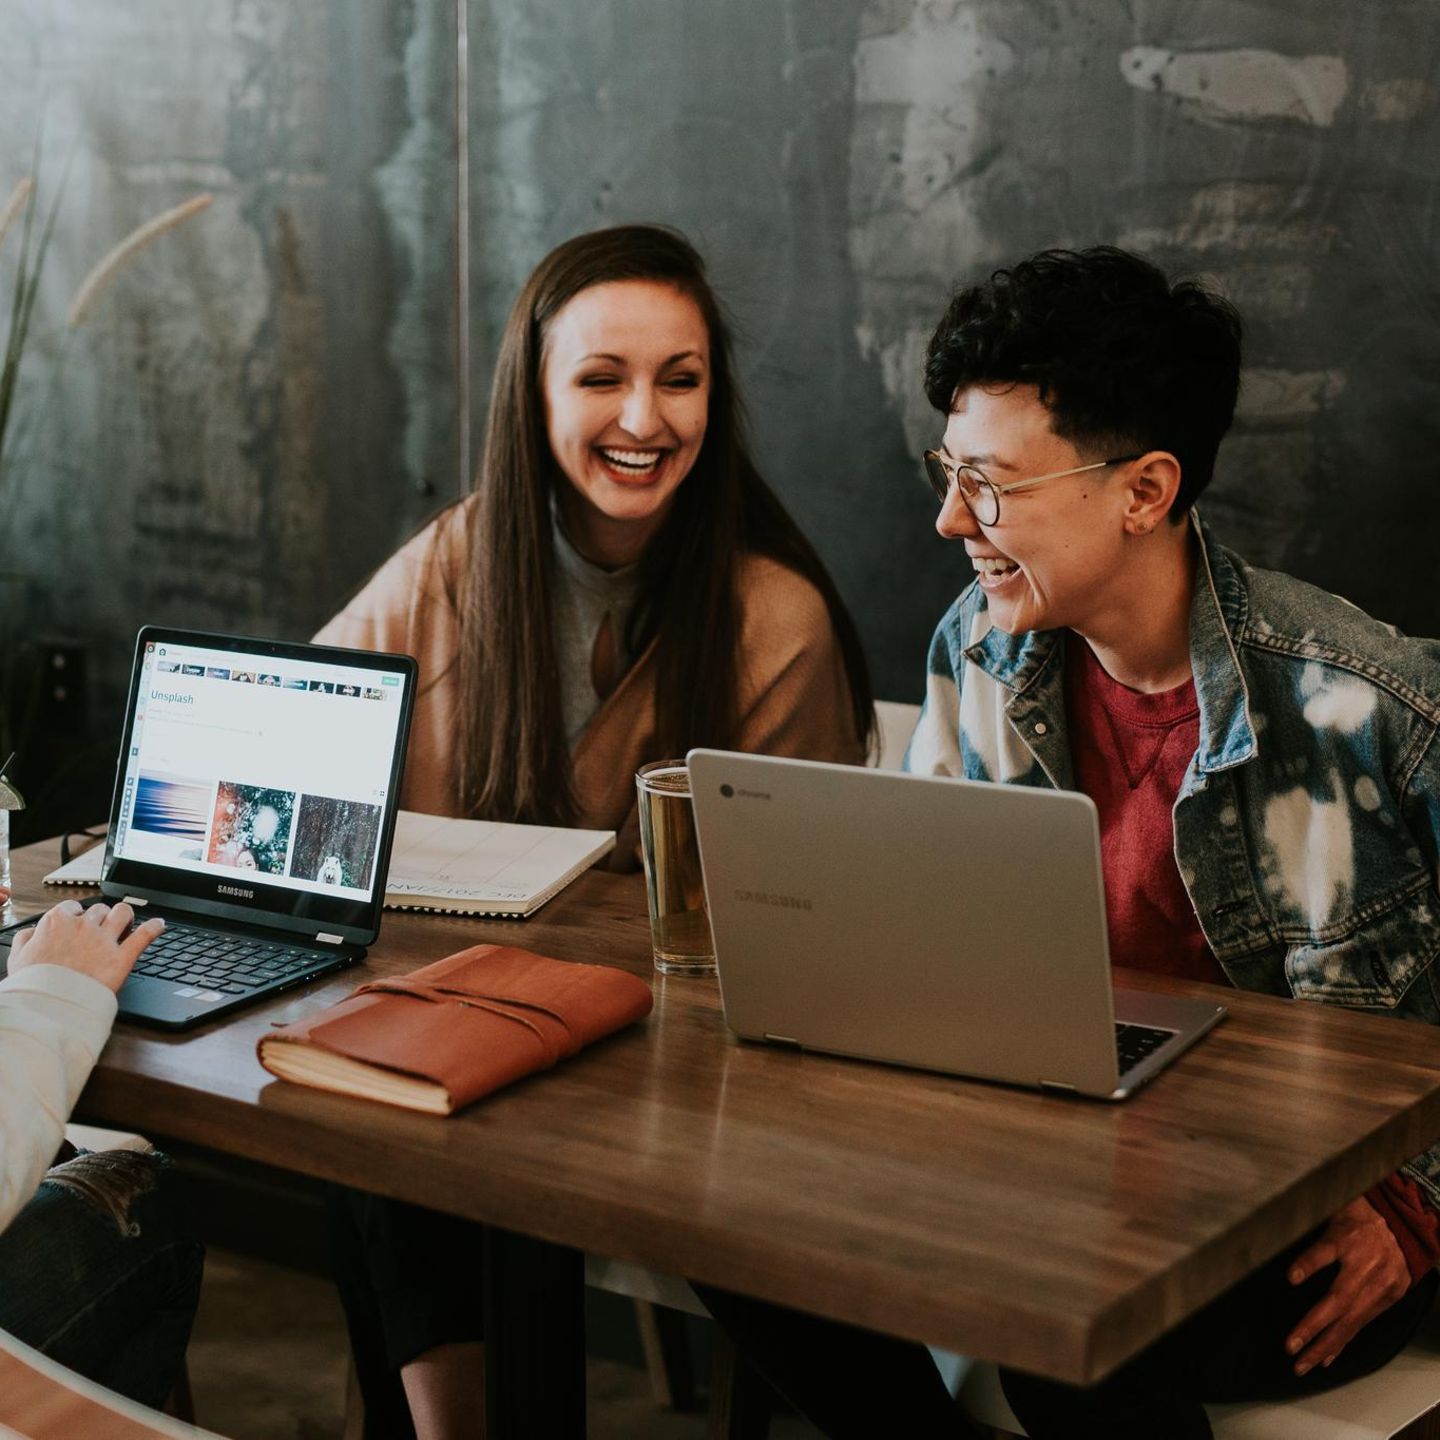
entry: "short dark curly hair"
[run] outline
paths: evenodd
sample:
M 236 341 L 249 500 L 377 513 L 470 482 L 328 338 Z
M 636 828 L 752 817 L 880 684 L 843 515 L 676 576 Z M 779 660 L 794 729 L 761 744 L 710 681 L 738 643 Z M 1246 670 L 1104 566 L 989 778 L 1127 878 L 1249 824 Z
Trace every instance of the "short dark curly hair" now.
M 943 416 L 952 412 L 957 394 L 976 384 L 1032 383 L 1051 412 L 1053 430 L 1092 458 L 1128 451 L 1166 450 L 1179 460 L 1182 480 L 1171 518 L 1182 516 L 1211 479 L 1219 443 L 1231 424 L 1239 387 L 1242 323 L 1233 305 L 1195 281 L 1170 282 L 1157 265 L 1113 246 L 1079 250 L 1048 249 L 955 294 L 928 345 L 924 371 L 926 396 Z

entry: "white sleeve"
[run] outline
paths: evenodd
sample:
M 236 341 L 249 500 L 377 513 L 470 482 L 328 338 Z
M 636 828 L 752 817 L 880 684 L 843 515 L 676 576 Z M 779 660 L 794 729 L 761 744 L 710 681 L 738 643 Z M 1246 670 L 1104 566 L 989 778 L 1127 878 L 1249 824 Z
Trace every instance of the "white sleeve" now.
M 932 637 L 927 658 L 926 693 L 920 714 L 905 754 L 903 769 L 913 775 L 964 776 L 966 772 L 960 741 L 961 684 L 966 666 L 962 656 L 957 655 L 952 638 L 958 627 L 958 600 L 941 620 Z
M 53 965 L 33 965 L 0 981 L 0 1231 L 33 1195 L 60 1146 L 65 1123 L 110 1033 L 117 1007 L 115 995 L 99 981 L 80 972 Z
M 964 760 L 960 745 L 960 692 L 954 679 L 932 672 L 927 677 L 927 690 L 921 713 L 907 748 L 903 768 L 911 774 L 938 776 L 965 776 Z

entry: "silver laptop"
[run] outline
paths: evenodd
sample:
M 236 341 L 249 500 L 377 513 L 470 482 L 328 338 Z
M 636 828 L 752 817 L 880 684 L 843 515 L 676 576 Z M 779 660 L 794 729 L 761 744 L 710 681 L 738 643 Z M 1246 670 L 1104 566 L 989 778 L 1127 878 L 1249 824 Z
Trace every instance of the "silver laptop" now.
M 1081 794 L 697 749 L 688 756 L 705 881 L 726 1021 L 741 1037 L 1026 1086 L 1119 1100 L 1134 1092 L 1220 1020 L 1226 1008 L 1214 1002 L 1112 988 L 1096 810 Z

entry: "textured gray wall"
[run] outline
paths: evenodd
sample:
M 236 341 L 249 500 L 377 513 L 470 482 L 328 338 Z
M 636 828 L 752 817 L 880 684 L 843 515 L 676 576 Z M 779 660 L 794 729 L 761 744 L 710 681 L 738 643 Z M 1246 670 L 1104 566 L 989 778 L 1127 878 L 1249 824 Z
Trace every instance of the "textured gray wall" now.
M 646 216 L 681 225 L 701 242 L 749 337 L 742 355 L 764 468 L 820 545 L 861 619 L 882 694 L 915 697 L 924 645 L 936 616 L 968 576 L 962 555 L 933 536 L 914 457 L 939 431 L 918 387 L 919 356 L 953 282 L 1048 244 L 1118 243 L 1146 250 L 1167 267 L 1209 275 L 1240 304 L 1250 325 L 1250 378 L 1207 510 L 1226 538 L 1259 562 L 1292 569 L 1415 631 L 1440 632 L 1432 550 L 1440 534 L 1440 255 L 1437 0 L 1316 6 L 1236 0 L 640 0 L 582 7 L 571 0 L 472 3 L 475 337 L 480 381 L 508 295 L 546 246 L 591 225 Z M 484 387 L 471 390 L 479 423 Z
M 938 433 L 916 383 L 922 344 L 954 281 L 1044 245 L 1120 242 L 1217 281 L 1250 321 L 1250 381 L 1207 510 L 1225 538 L 1259 562 L 1290 568 L 1415 631 L 1440 632 L 1432 550 L 1440 529 L 1440 292 L 1437 288 L 1440 0 L 1304 5 L 1237 0 L 470 0 L 471 415 L 478 444 L 494 342 L 516 286 L 546 247 L 585 227 L 643 217 L 679 224 L 700 243 L 740 324 L 742 362 L 762 465 L 821 548 L 860 619 L 882 694 L 913 699 L 932 622 L 969 576 L 960 551 L 937 540 L 913 456 Z M 24 563 L 43 622 L 94 642 L 111 685 L 123 674 L 126 635 L 145 618 L 303 635 L 433 504 L 458 490 L 454 343 L 453 6 L 409 0 L 297 5 L 288 0 L 10 0 L 0 12 L 0 193 L 23 171 L 43 101 L 46 174 L 76 154 L 41 311 L 56 319 L 87 264 L 135 222 L 203 187 L 218 194 L 212 210 L 144 255 L 69 344 L 57 384 L 53 336 L 36 346 L 26 392 Z

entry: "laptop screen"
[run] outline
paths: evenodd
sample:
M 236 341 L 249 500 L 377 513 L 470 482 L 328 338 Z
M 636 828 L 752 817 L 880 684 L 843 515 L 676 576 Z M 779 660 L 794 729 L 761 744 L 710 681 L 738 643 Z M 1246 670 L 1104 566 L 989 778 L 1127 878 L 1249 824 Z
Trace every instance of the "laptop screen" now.
M 414 684 L 414 663 L 403 657 L 147 628 L 140 634 L 106 857 L 106 882 L 215 903 L 215 912 L 268 920 L 257 911 L 365 927 L 382 894 Z

